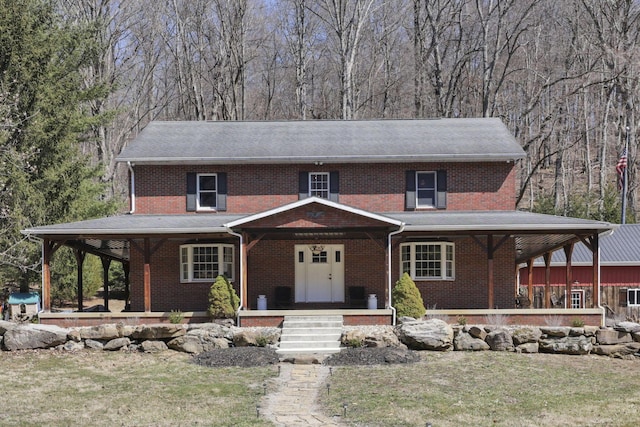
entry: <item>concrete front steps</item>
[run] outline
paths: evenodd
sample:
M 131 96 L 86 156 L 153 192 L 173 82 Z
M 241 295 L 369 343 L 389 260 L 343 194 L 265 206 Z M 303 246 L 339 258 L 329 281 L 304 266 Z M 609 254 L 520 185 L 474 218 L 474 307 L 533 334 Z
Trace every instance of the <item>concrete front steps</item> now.
M 342 332 L 343 322 L 343 317 L 339 315 L 313 315 L 307 316 L 297 315 L 288 315 L 284 317 L 280 341 L 280 345 L 276 352 L 281 355 L 304 354 L 330 354 L 340 352 L 340 340 Z

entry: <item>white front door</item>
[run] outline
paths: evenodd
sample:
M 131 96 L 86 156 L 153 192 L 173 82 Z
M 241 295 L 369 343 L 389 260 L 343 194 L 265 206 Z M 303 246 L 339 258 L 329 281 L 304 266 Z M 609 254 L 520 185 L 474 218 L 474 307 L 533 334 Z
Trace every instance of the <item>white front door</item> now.
M 344 245 L 295 245 L 295 302 L 344 302 Z

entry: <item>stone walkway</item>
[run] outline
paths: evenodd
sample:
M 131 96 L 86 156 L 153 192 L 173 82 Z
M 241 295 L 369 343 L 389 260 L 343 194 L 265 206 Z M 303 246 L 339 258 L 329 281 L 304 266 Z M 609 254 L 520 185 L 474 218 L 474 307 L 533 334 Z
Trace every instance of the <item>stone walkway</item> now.
M 322 415 L 317 402 L 318 394 L 323 386 L 325 380 L 329 374 L 329 367 L 316 364 L 300 364 L 280 363 L 280 376 L 272 381 L 271 387 L 276 387 L 275 391 L 268 393 L 261 402 L 261 415 L 273 422 L 278 426 L 291 427 L 305 427 L 310 426 L 333 427 L 342 425 L 336 420 Z

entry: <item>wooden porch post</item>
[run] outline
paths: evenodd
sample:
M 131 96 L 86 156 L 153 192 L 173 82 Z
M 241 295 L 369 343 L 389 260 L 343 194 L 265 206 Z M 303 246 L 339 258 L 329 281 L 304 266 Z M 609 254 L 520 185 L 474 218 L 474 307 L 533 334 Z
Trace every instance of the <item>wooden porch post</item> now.
M 74 252 L 77 263 L 77 295 L 78 311 L 83 313 L 83 264 L 85 259 L 86 253 L 80 250 L 76 249 Z
M 130 274 L 130 263 L 128 262 L 123 262 L 122 264 L 124 275 L 124 284 L 125 310 L 129 310 L 130 308 L 130 278 L 129 280 Z
M 150 240 L 147 236 L 144 240 L 144 246 L 143 250 L 144 264 L 143 288 L 144 294 L 144 308 L 145 312 L 151 312 L 151 286 L 150 282 L 151 278 L 150 265 L 151 251 L 150 244 Z
M 103 293 L 105 310 L 109 312 L 109 272 L 111 260 L 107 258 L 101 258 L 103 269 Z
M 51 312 L 51 277 L 50 266 L 51 258 L 53 254 L 53 243 L 47 239 L 43 239 L 43 265 L 42 269 L 43 281 L 43 293 L 42 297 L 43 301 L 43 310 L 47 312 Z
M 487 236 L 487 243 L 488 265 L 488 308 L 490 309 L 494 308 L 494 254 L 493 237 L 492 233 Z
M 247 272 L 248 268 L 248 255 L 247 244 L 249 237 L 250 237 L 248 233 L 243 233 L 243 237 L 241 246 L 240 251 L 242 270 L 240 273 L 242 278 L 242 287 L 241 291 L 243 295 L 242 303 L 245 310 L 249 308 L 248 299 L 248 283 L 247 285 L 248 276 Z
M 528 285 L 527 283 L 528 291 L 528 298 L 532 308 L 534 307 L 533 283 L 534 261 L 534 259 L 529 259 L 527 262 L 527 269 Z
M 572 292 L 572 283 L 573 279 L 572 272 L 572 255 L 574 247 L 573 243 L 564 246 L 564 250 L 566 262 L 565 267 L 566 272 L 565 301 L 565 308 L 571 308 L 571 302 L 572 300 L 571 296 Z
M 592 308 L 596 308 L 600 306 L 600 301 L 599 286 L 600 280 L 599 271 L 600 273 L 599 264 L 599 237 L 596 232 L 591 238 L 592 260 L 592 271 L 593 275 L 592 286 Z
M 550 269 L 551 256 L 551 252 L 546 252 L 543 256 L 545 264 L 545 294 L 544 307 L 548 309 L 551 307 L 550 279 L 551 270 Z

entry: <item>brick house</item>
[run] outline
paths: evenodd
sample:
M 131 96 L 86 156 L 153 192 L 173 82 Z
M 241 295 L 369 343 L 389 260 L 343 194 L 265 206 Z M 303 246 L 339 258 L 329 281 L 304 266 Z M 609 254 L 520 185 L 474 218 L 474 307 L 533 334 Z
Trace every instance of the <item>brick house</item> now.
M 117 159 L 130 170 L 130 212 L 126 215 L 32 228 L 23 232 L 43 240 L 43 321 L 61 322 L 62 317 L 51 312 L 49 261 L 60 245 L 71 246 L 78 254 L 91 253 L 100 256 L 107 270 L 111 259 L 123 263 L 127 274 L 130 316 L 161 322 L 171 310 L 182 310 L 189 321 L 204 320 L 209 287 L 218 274 L 226 274 L 242 299 L 239 320 L 242 325 L 278 324 L 286 311 L 336 310 L 345 315 L 345 323 L 388 323 L 396 321 L 390 289 L 404 271 L 412 275 L 428 307 L 446 315 L 483 316 L 496 310 L 515 310 L 518 264 L 582 240 L 590 242 L 594 254 L 598 254 L 598 235 L 614 227 L 609 223 L 528 213 L 515 210 L 516 162 L 525 156 L 523 150 L 498 118 L 472 119 L 244 122 L 151 122 Z M 527 321 L 540 314 L 522 310 L 510 313 L 515 321 Z M 599 320 L 598 301 L 582 314 Z M 76 313 L 89 324 L 90 314 Z M 599 266 L 594 255 L 593 272 Z

